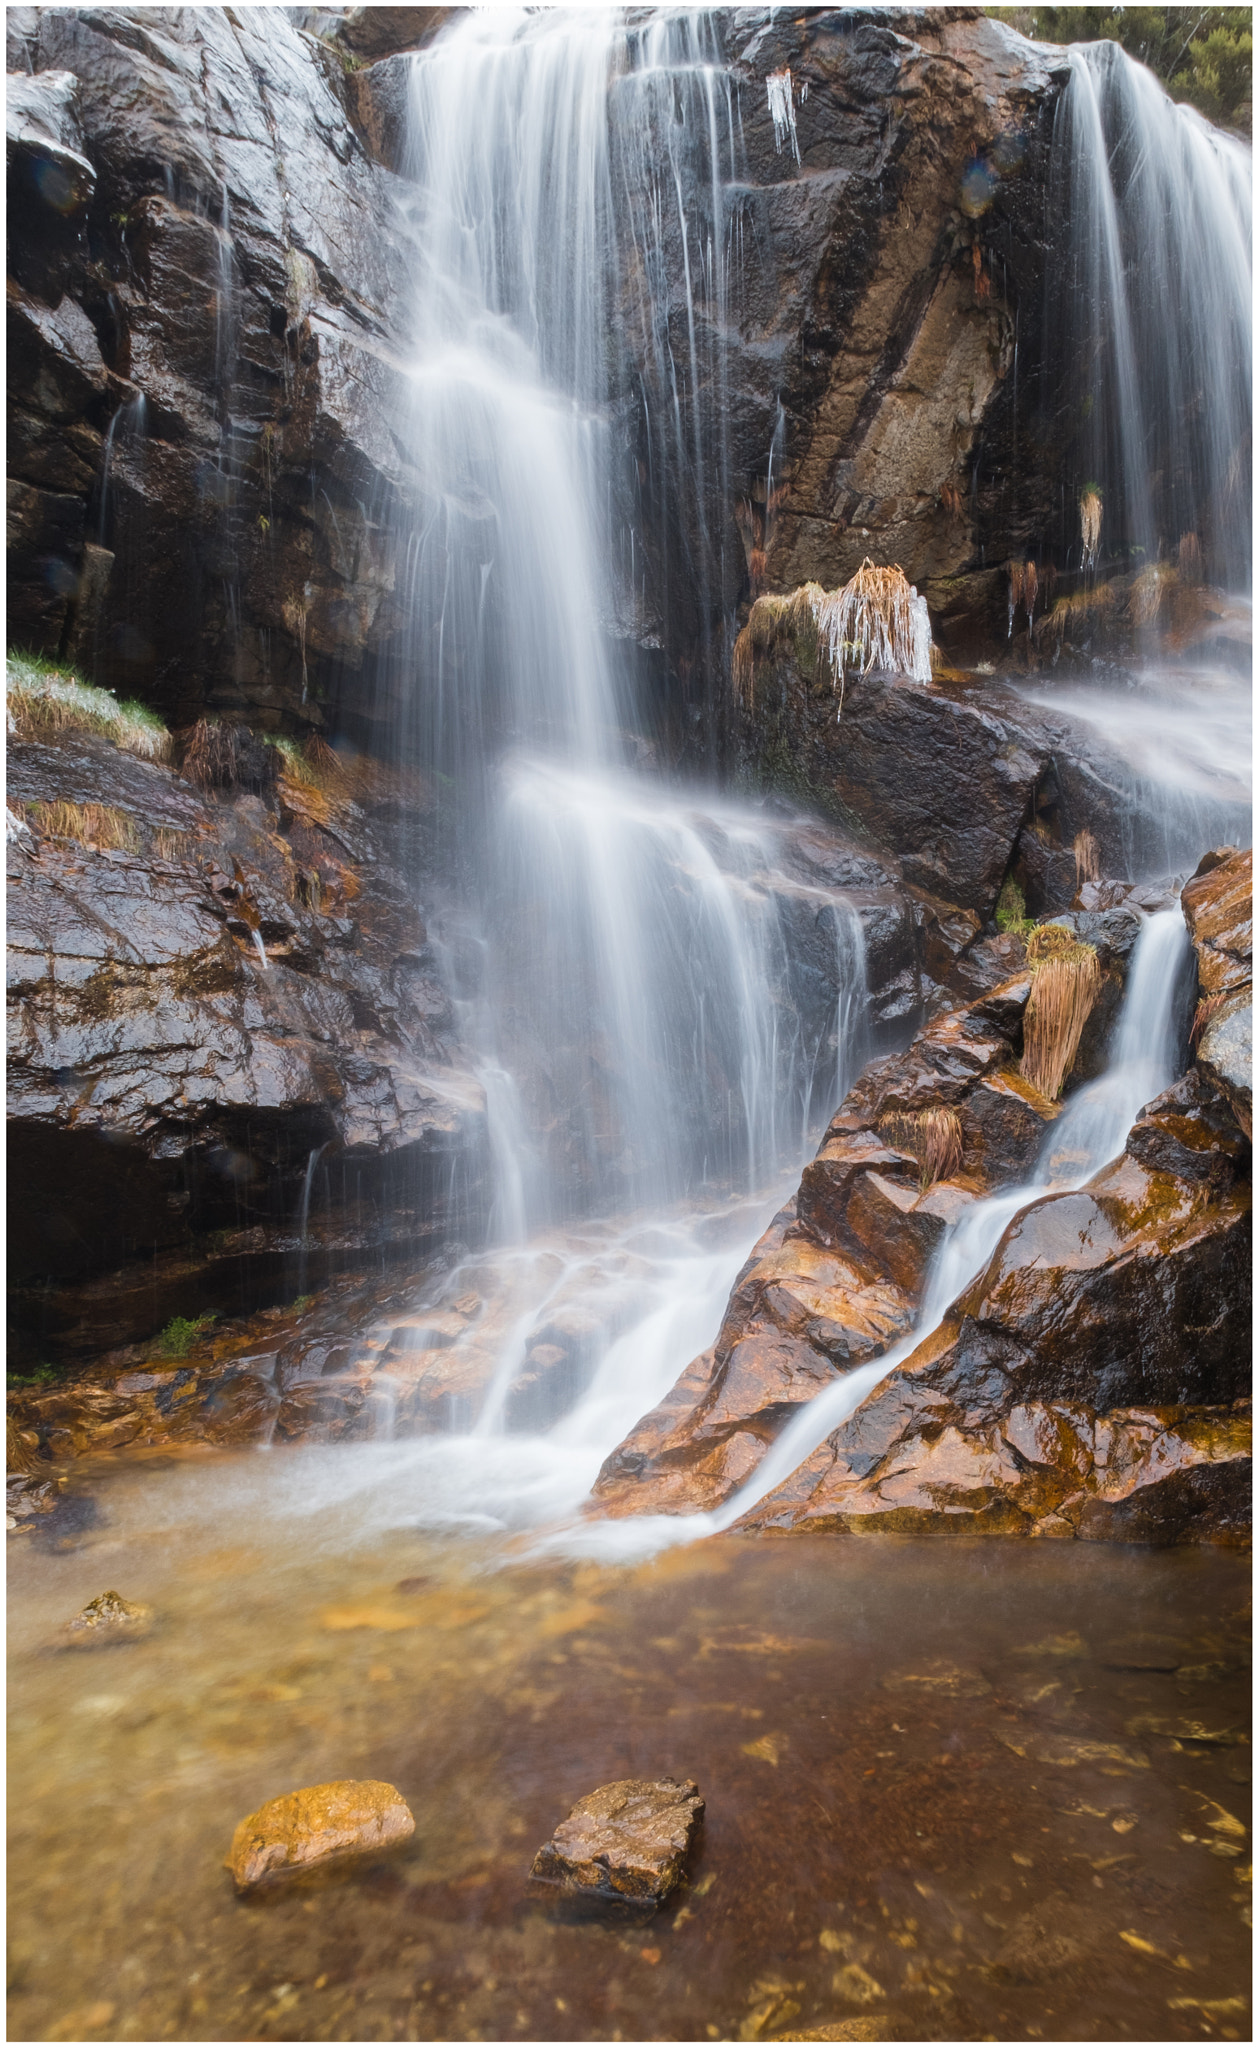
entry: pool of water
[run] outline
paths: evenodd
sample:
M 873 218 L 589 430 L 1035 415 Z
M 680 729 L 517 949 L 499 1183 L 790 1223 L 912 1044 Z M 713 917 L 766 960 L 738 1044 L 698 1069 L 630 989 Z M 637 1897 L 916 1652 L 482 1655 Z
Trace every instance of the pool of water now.
M 1249 1569 L 1237 1556 L 971 1539 L 712 1539 L 631 1569 L 531 1554 L 521 1537 L 452 1541 L 335 1498 L 324 1453 L 294 1451 L 98 1461 L 71 1482 L 92 1488 L 96 1520 L 10 1541 L 10 2037 L 34 2039 L 1249 2039 Z M 686 1884 L 646 1927 L 561 1918 L 523 1894 L 531 1857 L 578 1796 L 609 1779 L 660 1773 L 697 1779 L 708 1806 Z M 242 1902 L 222 1865 L 236 1820 L 283 1791 L 344 1776 L 388 1779 L 410 1802 L 418 1827 L 401 1854 L 322 1884 Z M 106 1587 L 154 1605 L 158 1626 L 145 1642 L 74 1653 L 50 1648 L 58 1625 Z

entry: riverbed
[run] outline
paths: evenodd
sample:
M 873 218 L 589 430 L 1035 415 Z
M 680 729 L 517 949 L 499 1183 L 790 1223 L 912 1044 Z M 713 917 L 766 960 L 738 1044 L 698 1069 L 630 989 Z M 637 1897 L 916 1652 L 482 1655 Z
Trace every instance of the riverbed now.
M 712 1539 L 620 1569 L 530 1551 L 527 1536 L 447 1540 L 397 1517 L 363 1515 L 360 1470 L 337 1504 L 337 1451 L 302 1449 L 82 1461 L 69 1485 L 85 1505 L 10 1543 L 10 2036 L 31 2039 L 1248 2039 L 1249 1577 L 1236 1554 L 974 1539 Z M 531 1856 L 578 1797 L 604 1781 L 667 1774 L 698 1781 L 707 1810 L 685 1883 L 651 1923 L 635 1926 L 561 1917 L 524 1896 Z M 243 1902 L 222 1865 L 236 1821 L 276 1794 L 339 1777 L 385 1778 L 404 1793 L 418 1826 L 403 1851 L 355 1873 Z M 156 1610 L 148 1639 L 84 1653 L 55 1649 L 56 1628 L 106 1587 Z

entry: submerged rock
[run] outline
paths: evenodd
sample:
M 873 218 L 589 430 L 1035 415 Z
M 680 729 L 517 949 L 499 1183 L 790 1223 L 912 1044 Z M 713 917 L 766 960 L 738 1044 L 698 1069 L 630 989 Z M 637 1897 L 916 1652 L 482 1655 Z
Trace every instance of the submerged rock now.
M 151 1632 L 154 1611 L 148 1604 L 128 1602 L 112 1589 L 99 1595 L 65 1626 L 62 1636 L 63 1646 L 74 1648 L 96 1648 L 112 1642 L 137 1640 Z
M 307 1788 L 270 1800 L 236 1827 L 226 1864 L 240 1893 L 304 1872 L 327 1868 L 395 1847 L 415 1833 L 415 1819 L 399 1791 L 385 1782 L 344 1780 Z
M 536 1855 L 530 1873 L 530 1883 L 556 1889 L 572 1898 L 653 1909 L 677 1886 L 704 1803 L 694 1782 L 630 1780 L 612 1782 L 583 1797 Z

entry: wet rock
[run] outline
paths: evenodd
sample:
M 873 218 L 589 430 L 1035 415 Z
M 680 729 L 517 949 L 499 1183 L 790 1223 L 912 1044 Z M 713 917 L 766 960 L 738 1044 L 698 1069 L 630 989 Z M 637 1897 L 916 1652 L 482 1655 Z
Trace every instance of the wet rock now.
M 306 1788 L 269 1801 L 237 1826 L 226 1863 L 239 1893 L 247 1892 L 299 1874 L 326 1869 L 394 1849 L 414 1833 L 416 1821 L 397 1789 L 383 1782 L 343 1780 Z
M 1058 1110 L 1018 1074 L 1015 1061 L 1030 978 L 993 981 L 1011 956 L 1000 946 L 994 959 L 969 968 L 975 1000 L 933 1018 L 907 1051 L 870 1064 L 833 1119 L 816 1157 L 804 1171 L 797 1196 L 773 1221 L 736 1280 L 715 1345 L 604 1462 L 592 1498 L 604 1513 L 693 1512 L 720 1505 L 748 1476 L 793 1411 L 841 1373 L 876 1357 L 910 1330 L 934 1250 L 964 1208 L 993 1187 L 1025 1177 Z M 880 1123 L 889 1115 L 944 1106 L 956 1114 L 962 1147 L 961 1169 L 927 1186 L 919 1157 L 883 1136 Z
M 566 1897 L 579 1901 L 654 1909 L 669 1895 L 681 1878 L 688 1850 L 705 1806 L 694 1782 L 630 1780 L 605 1785 L 578 1801 L 547 1844 L 538 1851 L 530 1871 L 530 1884 L 557 1889 Z
M 1181 897 L 1186 922 L 1198 953 L 1200 986 L 1205 996 L 1231 993 L 1252 980 L 1252 851 L 1227 848 L 1204 855 L 1193 878 L 1184 887 Z
M 396 181 L 362 149 L 347 116 L 347 73 L 325 44 L 283 14 L 258 20 L 215 7 L 146 18 L 141 30 L 106 11 L 10 11 L 10 155 L 16 188 L 9 262 L 22 291 L 100 331 L 93 395 L 68 422 L 49 381 L 11 350 L 8 381 L 23 489 L 43 484 L 25 470 L 57 461 L 79 515 L 24 501 L 11 562 L 11 613 L 33 645 L 56 654 L 67 632 L 97 680 L 156 701 L 182 723 L 213 702 L 238 712 L 286 705 L 304 726 L 321 719 L 319 702 L 338 673 L 357 674 L 396 630 L 392 565 L 374 515 L 400 488 L 399 457 L 383 421 L 401 391 L 387 308 L 403 303 Z M 79 593 L 89 534 L 113 557 L 112 573 L 88 605 Z M 84 427 L 97 437 L 86 475 L 68 473 L 73 432 Z M 100 495 L 100 459 L 112 421 L 109 495 Z M 56 602 L 38 603 L 49 564 L 57 568 Z M 282 135 L 272 110 L 286 108 Z
M 1243 1541 L 1249 1510 L 1250 1415 L 1243 1403 L 1249 1384 L 1249 1183 L 1242 1178 L 1248 1147 L 1218 1101 L 1192 1072 L 1144 1112 L 1123 1155 L 1076 1193 L 1045 1197 L 1014 1218 L 988 1266 L 902 1367 L 896 1368 L 790 1478 L 750 1512 L 745 1526 L 762 1530 L 955 1530 L 1146 1542 Z
M 1197 951 L 1200 1004 L 1195 1024 L 1198 1067 L 1226 1098 L 1247 1138 L 1253 1129 L 1252 918 L 1252 853 L 1226 848 L 1207 854 L 1180 897 L 1185 917 Z
M 288 810 L 284 779 L 267 794 L 197 792 L 169 766 L 127 754 L 100 735 L 70 732 L 60 742 L 10 742 L 10 793 L 27 807 L 34 831 L 9 845 L 10 1146 L 28 1192 L 10 1242 L 19 1319 L 81 1354 L 154 1328 L 226 1283 L 237 1297 L 282 1282 L 299 1255 L 312 1278 L 377 1248 L 409 1249 L 442 1233 L 481 1177 L 483 1098 L 463 1063 L 414 897 L 390 859 L 391 841 L 371 816 L 375 784 L 308 824 Z M 41 832 L 44 805 L 105 806 L 126 825 L 131 847 L 107 851 Z M 328 915 L 343 895 L 358 914 L 348 935 Z M 323 875 L 316 911 L 300 877 Z
M 65 1625 L 61 1639 L 62 1646 L 68 1648 L 99 1648 L 115 1643 L 139 1640 L 151 1632 L 153 1624 L 153 1609 L 145 1604 L 127 1602 L 116 1591 L 107 1591 L 94 1599 L 73 1619 Z

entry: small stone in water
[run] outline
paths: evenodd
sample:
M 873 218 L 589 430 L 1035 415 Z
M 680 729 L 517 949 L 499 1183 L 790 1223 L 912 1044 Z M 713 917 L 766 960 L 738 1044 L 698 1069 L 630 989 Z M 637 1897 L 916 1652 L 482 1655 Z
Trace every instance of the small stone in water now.
M 705 1805 L 694 1782 L 664 1779 L 656 1781 L 624 1780 L 605 1785 L 580 1800 L 535 1857 L 530 1874 L 531 1882 L 560 1890 L 571 1897 L 655 1909 L 678 1884 L 689 1845 Z
M 399 1791 L 382 1781 L 334 1781 L 271 1799 L 236 1827 L 226 1864 L 240 1892 L 295 1874 L 327 1866 L 394 1847 L 415 1833 L 415 1820 Z
M 152 1626 L 152 1607 L 141 1603 L 129 1603 L 113 1590 L 100 1594 L 64 1627 L 63 1642 L 67 1647 L 88 1648 L 116 1641 L 135 1640 L 147 1634 Z

